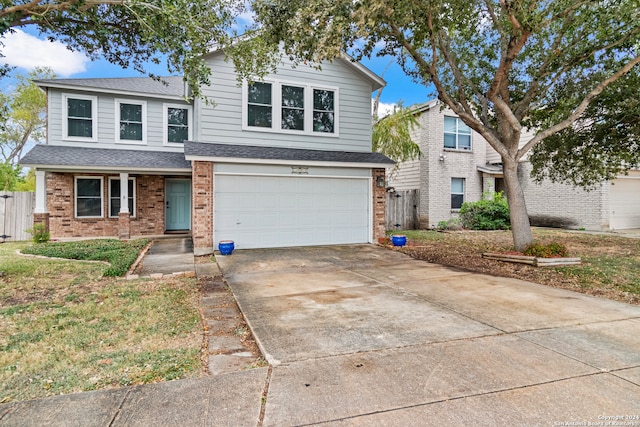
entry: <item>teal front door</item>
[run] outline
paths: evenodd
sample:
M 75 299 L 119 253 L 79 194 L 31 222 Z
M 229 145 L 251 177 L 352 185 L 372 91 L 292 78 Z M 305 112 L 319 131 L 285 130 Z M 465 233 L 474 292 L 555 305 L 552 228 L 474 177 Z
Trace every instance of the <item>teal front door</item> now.
M 188 179 L 167 179 L 165 186 L 165 211 L 166 225 L 165 227 L 167 231 L 190 230 L 191 192 L 191 181 Z

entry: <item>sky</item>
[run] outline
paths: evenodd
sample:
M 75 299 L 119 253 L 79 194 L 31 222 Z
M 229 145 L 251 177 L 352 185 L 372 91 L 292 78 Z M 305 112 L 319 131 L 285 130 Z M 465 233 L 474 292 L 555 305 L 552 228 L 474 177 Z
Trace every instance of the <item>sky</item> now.
M 7 34 L 1 40 L 4 44 L 2 51 L 6 63 L 16 67 L 16 72 L 25 74 L 38 66 L 46 66 L 51 68 L 59 78 L 131 77 L 141 76 L 134 69 L 123 69 L 104 60 L 92 61 L 83 54 L 71 51 L 58 41 L 50 42 L 31 28 L 25 29 L 16 29 L 13 34 Z M 426 102 L 430 99 L 428 87 L 414 82 L 406 76 L 395 60 L 390 57 L 374 57 L 360 62 L 375 73 L 383 76 L 387 84 L 382 93 L 380 111 L 381 116 L 392 109 L 394 105 L 400 102 L 405 106 Z M 166 67 L 149 64 L 147 70 L 159 75 L 167 75 Z M 2 88 L 5 89 L 9 83 L 5 82 Z

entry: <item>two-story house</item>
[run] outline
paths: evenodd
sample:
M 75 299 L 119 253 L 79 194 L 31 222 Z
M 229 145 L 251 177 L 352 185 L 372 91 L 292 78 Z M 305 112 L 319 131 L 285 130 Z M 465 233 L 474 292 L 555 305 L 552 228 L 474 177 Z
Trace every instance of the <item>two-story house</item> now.
M 235 72 L 221 52 L 212 52 L 205 58 L 212 71 L 211 86 L 201 89 L 208 100 L 185 101 L 188 90 L 180 77 L 163 78 L 164 83 L 145 78 L 56 79 L 37 82 L 47 93 L 47 144 L 34 147 L 23 159 L 21 164 L 35 168 L 36 180 L 35 222 L 47 224 L 53 238 L 158 236 L 168 233 L 192 233 L 195 254 L 210 254 L 221 240 L 233 240 L 237 248 L 254 248 L 371 242 L 384 235 L 385 169 L 394 163 L 379 153 L 371 153 L 371 93 L 384 85 L 384 81 L 362 65 L 345 56 L 318 68 L 283 65 L 276 72 L 257 83 L 238 85 Z
M 480 200 L 483 192 L 504 190 L 500 156 L 481 136 L 467 126 L 448 108 L 442 109 L 437 99 L 413 108 L 419 125 L 413 130 L 412 139 L 419 144 L 422 154 L 421 158 L 403 163 L 388 176 L 389 186 L 398 191 L 419 189 L 418 216 L 421 228 L 435 228 L 440 221 L 456 218 L 463 202 Z M 532 225 L 594 230 L 615 230 L 640 228 L 640 171 L 635 170 L 610 182 L 605 182 L 590 192 L 564 183 L 554 183 L 548 180 L 536 184 L 530 177 L 531 165 L 526 158 L 520 163 L 519 175 Z M 533 136 L 523 131 L 521 145 Z

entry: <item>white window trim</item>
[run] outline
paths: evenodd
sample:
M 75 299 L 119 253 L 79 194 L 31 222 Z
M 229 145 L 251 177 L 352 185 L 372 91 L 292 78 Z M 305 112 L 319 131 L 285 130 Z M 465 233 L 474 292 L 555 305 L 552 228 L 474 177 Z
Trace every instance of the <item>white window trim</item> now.
M 97 134 L 98 130 L 98 96 L 83 95 L 79 94 L 63 93 L 62 96 L 62 139 L 68 141 L 98 142 L 98 138 Z M 73 136 L 68 136 L 68 99 L 79 99 L 92 101 L 92 137 L 90 138 Z
M 275 79 L 264 79 L 263 83 L 270 83 L 272 86 L 272 127 L 256 127 L 248 125 L 248 82 L 244 81 L 242 89 L 242 129 L 245 131 L 251 131 L 284 134 L 326 137 L 332 138 L 339 137 L 339 88 L 330 86 L 311 84 L 309 83 Z M 281 129 L 282 109 L 282 85 L 300 87 L 304 87 L 304 131 L 297 130 Z M 322 90 L 334 91 L 334 133 L 313 131 L 313 89 Z
M 74 176 L 74 217 L 77 219 L 104 218 L 104 180 L 102 176 Z M 78 192 L 77 183 L 78 179 L 96 179 L 100 180 L 100 197 L 101 201 L 100 206 L 101 208 L 99 216 L 78 216 L 77 204 L 78 196 Z
M 176 147 L 182 147 L 185 145 L 182 143 L 168 142 L 168 108 L 184 109 L 188 110 L 188 139 L 193 141 L 193 110 L 191 105 L 178 104 L 168 103 L 163 103 L 163 145 L 167 146 Z
M 113 213 L 111 210 L 111 200 L 112 196 L 111 195 L 112 181 L 120 181 L 120 177 L 109 177 L 108 194 L 108 212 L 109 218 L 118 218 L 120 212 Z M 128 180 L 133 182 L 133 195 L 129 194 L 129 197 L 133 197 L 133 211 L 129 213 L 131 218 L 135 218 L 136 206 L 136 191 L 137 187 L 136 184 L 136 177 L 129 177 Z
M 451 205 L 451 196 L 456 195 L 462 195 L 463 199 L 461 204 L 464 204 L 466 197 L 466 178 L 462 177 L 451 177 L 450 184 L 450 191 L 449 204 L 451 211 L 455 212 L 459 212 L 461 208 L 453 208 Z M 462 193 L 455 192 L 454 194 L 453 190 L 453 179 L 457 179 L 462 180 L 463 190 L 462 188 Z
M 443 149 L 447 151 L 469 152 L 473 152 L 473 129 L 470 128 L 470 144 L 469 148 L 460 148 L 458 144 L 458 138 L 459 134 L 458 127 L 458 122 L 463 120 L 456 116 L 452 116 L 444 115 L 445 118 L 451 118 L 456 119 L 456 147 L 446 147 L 444 144 L 444 134 L 447 133 L 452 134 L 449 132 L 444 132 L 444 118 L 443 119 Z
M 115 142 L 120 144 L 147 145 L 147 102 L 145 101 L 133 100 L 129 99 L 115 98 L 115 128 L 114 126 L 115 133 Z M 120 140 L 120 104 L 140 105 L 142 108 L 142 141 L 128 140 Z

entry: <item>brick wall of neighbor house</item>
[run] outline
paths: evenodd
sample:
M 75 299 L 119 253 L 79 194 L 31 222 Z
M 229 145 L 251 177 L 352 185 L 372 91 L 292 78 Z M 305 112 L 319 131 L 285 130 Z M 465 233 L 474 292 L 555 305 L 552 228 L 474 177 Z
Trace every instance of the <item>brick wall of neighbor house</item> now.
M 568 228 L 583 228 L 589 230 L 607 230 L 609 226 L 608 207 L 608 197 L 607 184 L 603 184 L 592 191 L 588 192 L 580 188 L 575 188 L 569 184 L 556 183 L 546 180 L 539 184 L 535 183 L 530 177 L 532 167 L 530 162 L 521 162 L 518 171 L 532 225 Z
M 372 169 L 373 201 L 373 236 L 374 242 L 380 238 L 385 237 L 386 227 L 386 187 L 378 187 L 376 182 L 378 177 L 385 178 L 385 169 Z
M 193 191 L 193 206 L 192 231 L 194 250 L 194 255 L 206 255 L 214 252 L 213 232 L 214 222 L 214 185 L 213 162 L 195 161 L 192 163 L 193 171 L 193 177 L 192 181 Z
M 104 218 L 75 218 L 74 181 L 74 174 L 64 173 L 46 172 L 47 188 L 47 210 L 49 214 L 49 225 L 52 238 L 93 237 L 109 237 L 118 238 L 121 233 L 118 217 L 108 218 L 108 176 L 119 177 L 119 175 L 82 174 L 82 176 L 102 176 L 104 180 L 103 205 Z M 136 178 L 137 191 L 136 198 L 136 216 L 130 218 L 130 237 L 164 234 L 164 176 L 141 176 L 129 175 Z

